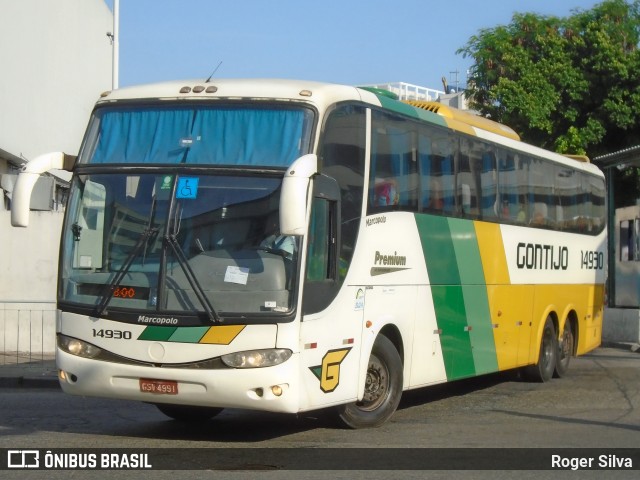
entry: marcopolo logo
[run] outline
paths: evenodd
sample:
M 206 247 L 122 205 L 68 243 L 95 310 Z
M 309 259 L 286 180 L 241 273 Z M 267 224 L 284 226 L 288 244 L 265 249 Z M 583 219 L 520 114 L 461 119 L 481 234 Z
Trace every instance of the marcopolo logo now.
M 138 315 L 138 323 L 160 325 L 177 325 L 179 321 L 176 317 L 151 317 L 143 315 Z

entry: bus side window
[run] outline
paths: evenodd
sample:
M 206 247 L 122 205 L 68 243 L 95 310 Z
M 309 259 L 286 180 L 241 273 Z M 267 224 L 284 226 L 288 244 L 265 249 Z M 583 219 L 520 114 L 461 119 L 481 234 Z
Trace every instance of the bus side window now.
M 501 204 L 497 188 L 497 168 L 495 154 L 491 151 L 485 151 L 481 153 L 480 165 L 481 163 L 480 180 L 481 187 L 479 196 L 480 200 L 481 215 L 483 219 L 496 220 L 500 218 L 502 213 L 502 209 L 505 209 L 508 216 L 509 206 L 508 199 L 505 205 L 504 198 Z
M 343 281 L 348 271 L 355 247 L 362 210 L 364 183 L 366 131 L 365 109 L 361 106 L 349 105 L 343 105 L 330 113 L 323 130 L 320 142 L 320 156 L 321 172 L 336 180 L 341 189 L 340 216 L 341 220 L 339 236 L 340 242 L 338 253 L 340 259 L 339 280 Z
M 422 156 L 422 174 L 421 178 L 423 205 L 425 209 L 431 211 L 452 213 L 455 208 L 454 190 L 453 161 L 451 157 L 430 156 Z
M 332 302 L 340 289 L 338 255 L 338 246 L 340 242 L 340 231 L 337 227 L 340 223 L 340 215 L 339 206 L 340 190 L 334 179 L 320 175 L 314 178 L 314 197 L 312 202 L 309 226 L 306 263 L 305 288 L 302 307 L 303 313 L 307 314 L 322 311 Z
M 423 211 L 438 213 L 453 213 L 455 209 L 454 187 L 455 183 L 453 154 L 454 152 L 452 139 L 447 135 L 430 128 L 423 128 L 419 131 L 418 140 L 418 160 L 420 176 L 420 204 Z
M 312 208 L 312 213 L 309 230 L 309 242 L 307 256 L 307 270 L 306 281 L 323 281 L 329 279 L 335 278 L 334 272 L 332 268 L 332 256 L 334 252 L 335 239 L 332 233 L 330 201 L 319 198 L 314 198 Z
M 406 211 L 418 211 L 418 196 L 417 159 L 415 125 L 401 118 L 379 112 L 374 111 L 371 147 L 371 159 L 369 199 L 370 213 L 376 213 L 381 210 L 396 209 Z

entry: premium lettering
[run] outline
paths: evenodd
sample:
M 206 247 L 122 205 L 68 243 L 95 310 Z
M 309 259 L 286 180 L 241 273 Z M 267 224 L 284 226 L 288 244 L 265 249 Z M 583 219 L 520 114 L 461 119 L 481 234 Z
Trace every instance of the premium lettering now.
M 393 255 L 383 255 L 377 250 L 375 254 L 374 264 L 377 265 L 402 266 L 406 265 L 406 256 L 398 255 L 395 251 Z

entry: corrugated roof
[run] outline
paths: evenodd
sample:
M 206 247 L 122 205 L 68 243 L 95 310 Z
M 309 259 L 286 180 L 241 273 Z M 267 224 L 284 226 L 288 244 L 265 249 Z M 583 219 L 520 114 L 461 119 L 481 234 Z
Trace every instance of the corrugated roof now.
M 26 163 L 27 163 L 27 160 L 23 159 L 12 154 L 0 148 L 0 158 L 1 158 L 18 167 L 20 167 Z
M 600 167 L 603 168 L 613 167 L 621 164 L 632 163 L 640 164 L 640 145 L 637 145 L 614 152 L 596 157 L 592 161 Z

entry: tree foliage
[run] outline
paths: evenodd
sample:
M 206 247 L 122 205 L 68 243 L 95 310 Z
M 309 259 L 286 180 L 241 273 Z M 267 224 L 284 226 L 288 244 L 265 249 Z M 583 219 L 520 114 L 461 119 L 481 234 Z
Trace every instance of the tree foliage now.
M 510 24 L 479 30 L 458 53 L 475 60 L 470 72 L 468 91 L 471 107 L 490 117 L 515 129 L 526 142 L 563 153 L 589 154 L 593 156 L 614 151 L 640 142 L 640 0 L 606 0 L 590 10 L 576 10 L 568 17 L 543 16 L 531 13 L 515 14 Z

